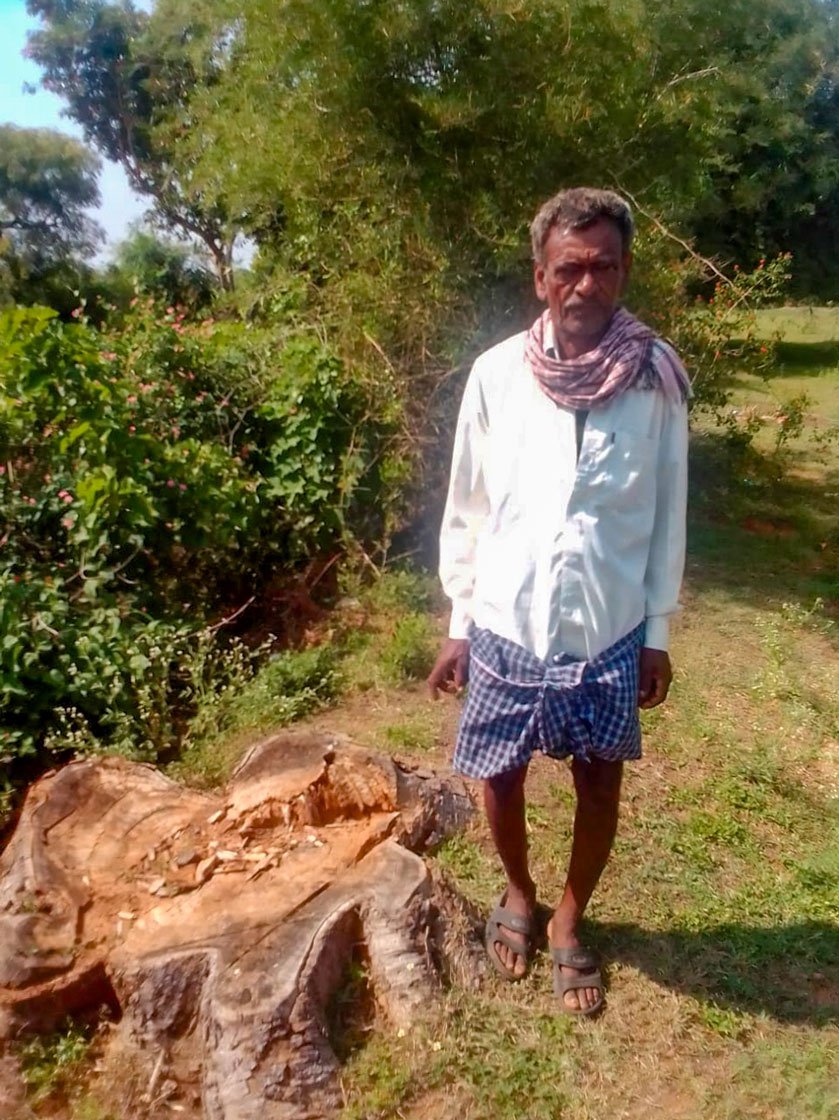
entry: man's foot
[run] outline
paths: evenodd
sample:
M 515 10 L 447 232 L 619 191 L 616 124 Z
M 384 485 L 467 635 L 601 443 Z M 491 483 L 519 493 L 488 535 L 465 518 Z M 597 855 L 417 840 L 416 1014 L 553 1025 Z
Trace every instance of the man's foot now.
M 490 962 L 505 979 L 516 980 L 523 978 L 527 971 L 534 940 L 533 923 L 535 908 L 535 888 L 529 895 L 509 885 L 487 920 L 485 943 Z
M 548 925 L 548 938 L 551 949 L 555 974 L 555 991 L 561 998 L 564 1010 L 571 1014 L 591 1015 L 602 1007 L 604 996 L 603 983 L 594 955 L 581 944 L 574 931 L 560 927 L 553 917 Z M 590 976 L 590 983 L 580 983 Z

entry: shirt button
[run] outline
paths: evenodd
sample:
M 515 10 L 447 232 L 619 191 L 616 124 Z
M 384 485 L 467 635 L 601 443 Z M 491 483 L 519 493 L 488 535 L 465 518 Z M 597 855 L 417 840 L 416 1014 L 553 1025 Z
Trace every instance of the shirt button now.
M 555 665 L 559 665 L 562 659 L 560 654 L 557 654 L 553 655 L 552 660 Z

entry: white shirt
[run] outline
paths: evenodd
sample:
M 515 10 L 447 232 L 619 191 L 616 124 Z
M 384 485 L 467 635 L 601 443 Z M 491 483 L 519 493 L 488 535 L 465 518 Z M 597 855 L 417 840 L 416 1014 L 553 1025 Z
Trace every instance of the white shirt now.
M 524 357 L 524 331 L 482 354 L 475 363 L 464 391 L 455 438 L 449 491 L 440 540 L 440 576 L 452 604 L 450 637 L 468 638 L 472 623 L 511 640 L 545 660 L 561 652 L 590 660 L 646 619 L 645 646 L 666 651 L 670 616 L 676 611 L 684 563 L 687 474 L 687 407 L 670 401 L 661 390 L 633 388 L 588 413 L 578 461 L 575 412 L 556 406 L 543 392 Z M 652 357 L 654 365 L 665 353 L 678 362 L 670 346 L 656 340 Z

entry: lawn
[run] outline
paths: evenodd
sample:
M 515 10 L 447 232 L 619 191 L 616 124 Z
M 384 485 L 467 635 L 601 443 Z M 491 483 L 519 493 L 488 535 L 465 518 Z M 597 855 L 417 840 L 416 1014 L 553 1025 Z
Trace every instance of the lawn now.
M 425 1020 L 399 1037 L 380 1021 L 348 1047 L 343 1073 L 347 1120 L 641 1120 L 833 1120 L 839 1110 L 839 445 L 819 437 L 839 420 L 839 311 L 791 309 L 765 316 L 765 332 L 784 331 L 778 372 L 766 383 L 743 377 L 736 389 L 736 405 L 771 412 L 806 390 L 808 424 L 775 461 L 756 460 L 699 418 L 694 426 L 689 556 L 683 611 L 675 626 L 672 653 L 676 674 L 668 705 L 645 715 L 645 758 L 627 769 L 621 826 L 615 852 L 590 909 L 587 935 L 606 960 L 607 1009 L 596 1021 L 580 1021 L 561 1014 L 551 993 L 548 959 L 540 955 L 526 981 L 512 987 L 491 976 L 477 991 L 449 990 Z M 443 632 L 444 610 L 423 611 L 426 602 L 410 579 L 392 601 L 379 604 L 383 618 L 406 612 L 402 624 L 357 637 L 345 667 L 345 698 L 307 723 L 342 731 L 371 746 L 445 768 L 457 720 L 456 701 L 430 702 L 416 679 L 431 634 Z M 533 865 L 544 904 L 559 897 L 568 853 L 573 799 L 567 767 L 536 760 L 528 784 Z M 486 829 L 479 821 L 468 834 L 451 839 L 433 857 L 468 898 L 485 911 L 502 884 Z M 105 1101 L 95 1075 L 65 1097 L 60 1114 L 78 1120 L 127 1120 L 118 1107 Z M 760 439 L 766 452 L 775 444 L 771 425 Z

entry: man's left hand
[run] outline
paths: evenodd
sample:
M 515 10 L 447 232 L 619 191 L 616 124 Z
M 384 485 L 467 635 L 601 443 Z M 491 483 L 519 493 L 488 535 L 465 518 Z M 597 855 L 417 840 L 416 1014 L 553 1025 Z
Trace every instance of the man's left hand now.
M 640 651 L 639 696 L 638 702 L 641 709 L 650 709 L 656 707 L 666 699 L 672 678 L 672 670 L 668 652 L 644 647 Z

